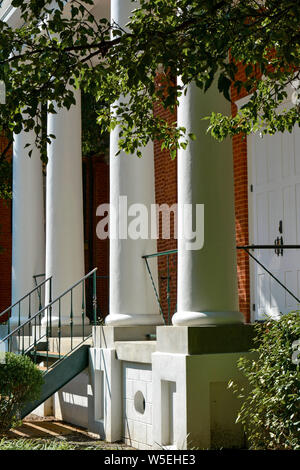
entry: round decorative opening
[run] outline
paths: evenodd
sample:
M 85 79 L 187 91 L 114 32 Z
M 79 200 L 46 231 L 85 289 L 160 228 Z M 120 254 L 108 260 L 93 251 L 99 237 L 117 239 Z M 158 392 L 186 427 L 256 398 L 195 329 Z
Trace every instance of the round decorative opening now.
M 141 391 L 137 391 L 134 396 L 134 405 L 135 409 L 138 413 L 143 414 L 145 411 L 145 399 L 143 394 Z

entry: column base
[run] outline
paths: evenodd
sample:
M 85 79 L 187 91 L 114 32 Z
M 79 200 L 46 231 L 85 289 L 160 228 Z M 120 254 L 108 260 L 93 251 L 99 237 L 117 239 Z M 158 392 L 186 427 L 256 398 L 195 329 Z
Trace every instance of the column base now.
M 200 326 L 221 325 L 240 324 L 245 322 L 244 317 L 242 313 L 237 311 L 223 311 L 211 312 L 213 311 L 205 312 L 179 311 L 181 312 L 176 312 L 172 318 L 172 322 L 174 326 Z
M 109 314 L 105 319 L 106 325 L 113 326 L 130 326 L 151 325 L 163 325 L 164 323 L 163 318 L 158 314 L 119 314 Z

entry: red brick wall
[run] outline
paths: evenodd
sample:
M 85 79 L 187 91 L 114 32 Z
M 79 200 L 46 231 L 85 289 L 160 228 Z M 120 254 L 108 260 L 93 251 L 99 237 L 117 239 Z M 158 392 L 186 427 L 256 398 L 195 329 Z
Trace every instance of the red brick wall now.
M 155 190 L 156 204 L 167 204 L 171 206 L 177 202 L 177 159 L 172 160 L 168 151 L 164 150 L 162 152 L 160 142 L 154 141 L 154 148 L 155 176 Z M 159 289 L 162 308 L 166 323 L 168 320 L 167 282 L 167 256 L 160 256 L 158 259 Z M 171 316 L 175 313 L 177 300 L 177 255 L 169 255 L 170 310 Z M 174 238 L 174 219 L 171 215 L 171 239 L 162 239 L 161 223 L 162 221 L 160 217 L 159 232 L 159 238 L 157 241 L 157 252 L 177 249 L 177 239 Z M 157 105 L 154 112 L 169 121 L 170 123 L 176 121 L 176 115 L 173 115 L 161 106 Z
M 12 241 L 11 228 L 11 201 L 0 200 L 0 313 L 11 304 L 11 245 Z M 0 136 L 0 153 L 3 151 L 7 144 L 7 140 Z M 0 322 L 4 321 L 7 319 L 1 318 Z
M 95 267 L 97 267 L 97 292 L 98 316 L 105 317 L 108 312 L 109 282 L 108 278 L 109 272 L 109 239 L 101 240 L 97 238 L 96 231 L 96 226 L 100 219 L 96 214 L 97 207 L 101 204 L 109 202 L 109 166 L 105 160 L 104 156 L 96 156 L 83 159 L 84 197 L 84 215 L 85 247 L 85 269 L 87 273 Z M 88 310 L 92 310 L 91 304 Z M 89 297 L 91 299 L 91 290 Z
M 247 139 L 244 135 L 233 136 L 232 142 L 233 148 L 234 182 L 235 206 L 236 245 L 248 245 L 249 241 L 248 224 L 248 181 L 247 158 Z M 239 299 L 239 306 L 240 310 L 244 315 L 247 322 L 250 322 L 250 285 L 249 258 L 247 254 L 240 250 L 237 250 L 238 289 Z M 237 107 L 232 103 L 248 94 L 244 89 L 238 96 L 236 88 L 231 87 L 232 111 L 234 116 L 237 111 Z M 240 65 L 237 75 L 237 79 L 244 79 L 244 70 Z
M 98 239 L 96 235 L 96 225 L 100 218 L 96 216 L 96 209 L 100 204 L 109 202 L 109 165 L 96 159 L 94 162 L 94 227 L 94 254 L 95 264 L 98 268 L 97 275 L 100 276 L 97 281 L 97 287 L 98 303 L 102 316 L 106 316 L 108 314 L 109 304 L 109 278 L 108 280 L 109 272 L 109 239 L 103 240 Z

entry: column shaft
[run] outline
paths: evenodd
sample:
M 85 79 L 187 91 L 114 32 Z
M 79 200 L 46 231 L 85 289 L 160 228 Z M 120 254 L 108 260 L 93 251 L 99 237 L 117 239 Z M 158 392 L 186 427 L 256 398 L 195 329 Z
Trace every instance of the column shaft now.
M 243 317 L 238 311 L 237 280 L 235 242 L 232 149 L 230 140 L 219 143 L 206 133 L 208 122 L 200 119 L 213 111 L 226 113 L 228 109 L 227 103 L 215 88 L 205 94 L 192 83 L 187 90 L 187 94 L 181 96 L 178 111 L 178 125 L 185 127 L 187 131 L 196 134 L 197 139 L 189 144 L 186 150 L 181 149 L 178 153 L 178 203 L 181 208 L 185 204 L 192 204 L 194 213 L 196 204 L 204 204 L 204 245 L 202 249 L 196 250 L 189 250 L 185 241 L 183 212 L 179 209 L 178 226 L 178 295 L 177 312 L 173 318 L 173 324 L 194 326 L 206 324 L 235 323 L 243 321 Z
M 42 165 L 39 151 L 35 146 L 35 136 L 34 131 L 27 132 L 23 131 L 19 134 L 14 135 L 13 154 L 13 195 L 12 204 L 13 208 L 12 215 L 12 304 L 18 300 L 35 287 L 33 275 L 43 274 L 45 269 L 45 248 L 43 184 Z M 25 321 L 29 314 L 33 315 L 38 309 L 39 304 L 37 295 L 32 295 L 30 308 L 28 299 L 21 302 L 20 321 Z M 17 325 L 19 320 L 19 309 L 15 308 L 12 313 L 12 323 Z M 29 149 L 33 149 L 31 157 L 28 155 Z M 24 148 L 29 143 L 30 147 Z M 42 276 L 39 281 L 43 280 Z
M 48 133 L 57 136 L 48 147 L 47 183 L 46 202 L 46 276 L 53 275 L 53 287 L 52 300 L 55 298 L 84 276 L 84 250 L 83 217 L 82 172 L 81 133 L 81 95 L 78 89 L 75 93 L 76 104 L 69 109 L 57 109 L 57 114 L 48 114 Z M 61 303 L 61 318 L 62 324 L 69 325 L 72 310 L 74 324 L 80 324 L 82 311 L 82 289 L 80 285 L 74 290 L 72 300 L 70 293 Z M 53 314 L 53 322 L 57 321 L 58 313 L 58 304 L 55 304 Z
M 111 217 L 110 223 L 110 313 L 105 322 L 111 325 L 141 325 L 160 324 L 162 320 L 158 312 L 158 308 L 153 289 L 142 255 L 157 252 L 156 240 L 150 240 L 150 224 L 147 238 L 132 239 L 119 237 L 118 233 L 122 220 L 126 220 L 125 208 L 117 218 Z M 128 155 L 123 152 L 116 156 L 118 149 L 119 129 L 115 128 L 110 137 L 110 202 L 112 210 L 118 211 L 120 197 L 126 196 L 128 209 L 132 204 L 143 204 L 150 214 L 151 204 L 155 204 L 154 173 L 154 150 L 152 142 L 142 149 L 142 158 L 139 159 L 136 155 Z M 119 26 L 124 27 L 128 21 L 132 9 L 136 7 L 130 0 L 111 0 L 111 17 Z M 157 261 L 151 261 L 151 268 L 155 282 L 157 282 Z M 128 221 L 132 220 L 129 216 Z

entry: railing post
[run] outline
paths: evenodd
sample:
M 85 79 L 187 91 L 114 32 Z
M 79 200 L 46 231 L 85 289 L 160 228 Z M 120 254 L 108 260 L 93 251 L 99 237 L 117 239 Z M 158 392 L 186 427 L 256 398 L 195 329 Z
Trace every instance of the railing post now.
M 147 256 L 143 256 L 143 257 L 145 261 L 147 270 L 149 274 L 151 281 L 155 294 L 156 298 L 159 308 L 160 314 L 162 318 L 164 324 L 166 323 L 165 320 L 163 313 L 162 307 L 159 299 L 159 295 L 157 291 L 153 277 L 149 266 Z
M 73 289 L 71 289 L 70 295 L 71 295 L 70 299 L 71 303 L 70 320 L 70 328 L 71 346 L 71 351 L 73 348 Z
M 49 302 L 51 305 L 52 299 L 52 275 L 49 279 Z M 50 304 L 50 306 L 47 313 L 49 313 L 50 319 L 50 336 L 52 336 L 52 307 Z M 48 323 L 47 321 L 47 325 L 48 327 Z
M 97 302 L 96 285 L 96 271 L 94 271 L 93 276 L 93 310 L 94 324 L 96 327 L 97 323 Z
M 35 325 L 33 326 L 35 326 L 34 329 L 34 363 L 36 363 L 36 359 L 37 355 L 36 357 L 37 348 L 36 333 L 36 324 L 37 326 L 36 319 L 36 315 L 34 318 Z
M 30 292 L 28 300 L 29 304 L 28 309 L 28 318 L 31 318 L 31 294 Z
M 18 315 L 18 327 L 20 327 L 21 323 L 21 302 L 19 302 Z M 20 342 L 20 329 L 18 332 L 18 342 Z
M 167 296 L 168 314 L 168 326 L 170 323 L 170 281 L 169 264 L 169 254 L 167 254 Z
M 58 330 L 59 346 L 59 358 L 60 360 L 61 343 L 61 296 L 58 300 L 59 304 L 59 311 L 58 326 Z M 71 296 L 72 294 L 72 289 L 71 291 Z M 71 336 L 72 338 L 72 334 L 71 332 Z
M 82 337 L 84 341 L 84 336 L 85 330 L 84 330 L 85 312 L 85 280 L 83 280 L 82 283 Z
M 39 310 L 43 309 L 42 308 L 42 299 L 41 301 L 42 295 L 42 287 L 40 287 L 38 291 L 39 303 Z
M 46 322 L 46 345 L 47 343 L 46 350 L 46 367 L 48 371 L 49 359 L 49 354 L 48 356 L 49 348 L 49 314 L 48 310 L 50 309 L 47 309 Z
M 10 334 L 11 330 L 11 316 L 9 316 L 8 321 L 8 335 Z M 7 343 L 8 351 L 9 351 L 10 340 L 8 338 L 8 345 Z M 12 315 L 12 312 L 11 313 Z
M 24 326 L 22 329 L 22 354 L 24 354 L 25 347 L 24 346 Z

